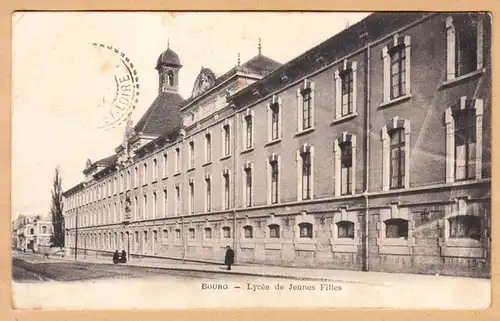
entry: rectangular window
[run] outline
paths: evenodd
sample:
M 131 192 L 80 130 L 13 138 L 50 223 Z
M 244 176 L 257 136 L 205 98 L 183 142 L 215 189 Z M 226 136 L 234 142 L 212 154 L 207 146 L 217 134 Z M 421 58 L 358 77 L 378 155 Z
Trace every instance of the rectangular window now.
M 279 225 L 275 224 L 273 224 L 269 226 L 269 237 L 272 238 L 280 238 L 280 229 Z
M 189 228 L 188 230 L 188 234 L 190 239 L 194 239 L 195 237 L 195 229 L 193 228 Z
M 406 94 L 405 90 L 406 86 L 405 81 L 406 83 L 406 51 L 403 46 L 399 46 L 392 49 L 391 56 L 391 99 L 397 98 Z
M 190 164 L 190 168 L 194 168 L 195 166 L 195 148 L 194 143 L 192 140 L 190 143 L 189 141 L 189 146 Z
M 343 72 L 341 76 L 341 91 L 342 89 L 341 96 L 341 116 L 345 116 L 351 114 L 353 111 L 353 71 L 349 69 Z
M 175 153 L 176 153 L 175 164 L 175 172 L 178 173 L 180 172 L 180 148 L 176 148 Z
M 138 169 L 139 168 L 135 167 L 134 172 L 135 176 L 134 177 L 134 187 L 138 187 L 139 183 L 139 174 Z
M 209 212 L 211 211 L 211 180 L 210 178 L 206 178 L 205 183 L 206 181 L 206 211 Z
M 211 162 L 212 150 L 211 140 L 211 136 L 210 134 L 206 134 L 205 137 L 205 152 L 206 150 L 205 158 L 205 162 L 207 163 Z
M 310 89 L 306 89 L 306 90 L 302 92 L 302 129 L 305 130 L 309 128 L 311 128 L 312 124 L 311 123 L 311 114 L 312 102 L 311 91 Z
M 229 174 L 225 174 L 223 175 L 224 191 L 224 209 L 229 209 L 230 207 L 230 183 Z
M 205 228 L 205 238 L 210 239 L 212 238 L 212 229 L 210 228 Z
M 226 156 L 230 155 L 230 127 L 229 125 L 225 125 L 223 128 L 224 140 L 224 156 Z
M 230 227 L 226 227 L 228 226 L 224 227 L 223 228 L 223 238 L 228 239 L 226 238 L 231 238 L 231 231 Z
M 271 105 L 271 140 L 277 140 L 279 137 L 279 129 L 280 131 L 279 124 L 279 116 L 280 118 L 279 111 L 279 104 L 275 103 Z
M 341 195 L 351 194 L 352 192 L 352 146 L 351 141 L 343 143 L 340 147 L 341 151 Z
M 245 226 L 244 229 L 244 238 L 253 238 L 253 227 L 251 226 Z
M 246 143 L 245 145 L 247 149 L 251 148 L 253 145 L 253 123 L 252 116 L 250 115 L 245 117 L 246 131 Z
M 157 216 L 157 196 L 156 192 L 153 192 L 153 208 L 152 215 L 153 213 L 153 218 L 156 218 Z
M 168 176 L 168 159 L 167 154 L 163 154 L 163 176 L 164 178 Z
M 301 154 L 302 162 L 302 200 L 306 200 L 311 198 L 311 156 L 310 152 L 306 152 Z
M 189 186 L 190 202 L 189 206 L 190 214 L 193 214 L 195 211 L 195 194 L 194 183 L 190 183 Z
M 143 176 L 142 183 L 143 185 L 147 184 L 147 174 L 148 176 L 147 168 L 147 164 L 143 164 Z
M 458 77 L 477 70 L 477 39 L 478 35 L 477 20 L 476 16 L 465 15 L 454 17 L 455 33 L 455 42 L 456 40 L 455 49 L 455 63 L 456 77 Z
M 476 117 L 474 109 L 467 109 L 460 111 L 455 117 L 455 174 L 456 180 L 463 180 L 474 179 L 476 168 L 475 164 L 476 152 Z
M 157 180 L 158 167 L 157 160 L 155 159 L 153 159 L 153 167 L 152 180 L 155 181 Z
M 404 187 L 405 163 L 405 144 L 404 129 L 399 128 L 390 133 L 390 151 L 391 159 L 390 166 L 391 188 L 400 188 Z
M 180 199 L 180 188 L 181 187 L 177 186 L 175 188 L 175 215 L 177 216 L 179 215 Z
M 252 169 L 250 168 L 246 168 L 245 171 L 245 190 L 246 206 L 248 207 L 252 206 Z
M 143 213 L 142 218 L 145 219 L 148 217 L 147 206 L 147 197 L 145 194 L 143 197 Z
M 166 217 L 167 217 L 168 211 L 168 196 L 166 188 L 163 192 L 163 216 Z
M 181 237 L 181 231 L 180 229 L 176 229 L 175 232 L 175 237 L 176 239 L 180 239 Z
M 271 169 L 271 203 L 274 204 L 278 203 L 279 199 L 278 200 L 279 174 L 278 162 L 274 161 L 270 163 Z

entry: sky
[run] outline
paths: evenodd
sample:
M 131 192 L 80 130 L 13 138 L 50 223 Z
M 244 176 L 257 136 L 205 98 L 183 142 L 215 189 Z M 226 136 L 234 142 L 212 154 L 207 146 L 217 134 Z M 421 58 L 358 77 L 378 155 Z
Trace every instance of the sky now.
M 117 48 L 128 56 L 139 76 L 140 95 L 131 119 L 137 122 L 156 97 L 158 88 L 158 75 L 154 68 L 159 55 L 167 48 L 167 43 L 179 55 L 182 66 L 179 77 L 179 90 L 184 99 L 189 97 L 196 77 L 202 67 L 209 67 L 219 76 L 236 65 L 239 53 L 243 64 L 258 53 L 258 41 L 261 37 L 263 54 L 283 64 L 367 16 L 368 13 L 192 13 L 169 12 L 101 13 L 84 12 L 77 13 L 31 13 L 13 14 L 12 163 L 12 220 L 19 215 L 46 215 L 50 212 L 52 182 L 55 168 L 59 166 L 65 191 L 83 180 L 83 170 L 87 159 L 95 161 L 112 154 L 122 140 L 125 125 L 103 128 L 105 111 L 100 103 L 110 92 L 114 80 L 111 75 L 102 72 L 103 65 L 109 64 L 110 54 L 90 44 L 101 43 Z

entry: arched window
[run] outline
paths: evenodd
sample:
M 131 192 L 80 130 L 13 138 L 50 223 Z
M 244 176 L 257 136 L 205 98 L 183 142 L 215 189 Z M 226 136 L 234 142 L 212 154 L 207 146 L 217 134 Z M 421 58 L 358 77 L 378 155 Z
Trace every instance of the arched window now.
M 461 215 L 459 216 L 452 217 L 448 219 L 450 224 L 449 225 L 450 228 L 449 235 L 450 238 L 471 238 L 480 241 L 481 222 L 479 217 L 471 215 Z
M 189 228 L 188 231 L 188 235 L 190 239 L 194 239 L 195 237 L 195 229 L 193 228 Z
M 207 239 L 211 239 L 212 237 L 212 229 L 208 227 L 204 229 L 205 233 L 205 238 Z
M 405 240 L 408 236 L 408 221 L 404 219 L 389 219 L 384 222 L 386 226 L 386 238 L 405 238 Z
M 272 224 L 270 225 L 269 226 L 269 237 L 272 238 L 280 238 L 280 226 L 276 224 Z
M 168 230 L 167 229 L 163 229 L 163 233 L 162 238 L 164 239 L 168 239 Z
M 223 238 L 230 238 L 231 236 L 231 231 L 230 227 L 225 226 L 222 230 L 223 230 Z
M 300 238 L 312 238 L 313 236 L 313 225 L 310 223 L 300 223 L 299 226 L 299 234 Z
M 181 231 L 180 229 L 176 229 L 175 232 L 175 237 L 176 239 L 180 239 L 181 237 Z
M 349 221 L 341 221 L 337 223 L 338 233 L 338 238 L 349 238 L 353 239 L 354 237 L 354 223 Z
M 244 234 L 244 238 L 253 238 L 253 227 L 251 226 L 244 226 L 243 228 Z
M 167 81 L 169 86 L 173 86 L 174 84 L 174 75 L 173 71 L 169 70 L 171 71 L 168 71 L 167 76 Z

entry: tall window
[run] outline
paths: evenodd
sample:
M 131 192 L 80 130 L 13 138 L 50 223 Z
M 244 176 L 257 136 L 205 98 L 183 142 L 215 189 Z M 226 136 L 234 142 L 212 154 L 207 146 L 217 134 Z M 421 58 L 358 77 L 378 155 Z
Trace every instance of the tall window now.
M 175 232 L 175 237 L 176 239 L 180 239 L 181 237 L 181 231 L 180 229 L 176 229 Z
M 476 167 L 475 165 L 476 147 L 476 115 L 474 109 L 464 109 L 455 115 L 455 176 L 456 180 L 461 180 L 474 179 Z
M 147 163 L 143 164 L 143 176 L 142 183 L 143 185 L 147 184 L 147 164 L 145 164 Z
M 194 143 L 192 140 L 190 143 L 189 141 L 189 146 L 190 164 L 190 168 L 194 168 L 195 166 L 195 148 Z
M 157 216 L 157 194 L 155 190 L 153 193 L 153 208 L 152 215 L 153 213 L 153 218 L 156 218 Z
M 166 217 L 167 217 L 168 211 L 168 196 L 167 189 L 164 189 L 163 192 L 163 216 Z
M 338 238 L 349 238 L 353 239 L 354 237 L 354 223 L 349 221 L 341 221 L 337 223 L 338 234 Z
M 350 69 L 346 69 L 341 75 L 341 116 L 345 116 L 353 112 L 353 71 Z
M 127 173 L 127 181 L 129 182 L 126 182 L 126 190 L 127 190 L 131 189 L 133 185 L 132 184 L 132 176 L 130 170 L 128 170 Z
M 134 218 L 135 220 L 139 220 L 139 205 L 137 197 L 134 197 Z
M 406 49 L 402 46 L 397 46 L 392 49 L 390 53 L 391 61 L 391 99 L 397 98 L 406 94 L 405 90 L 406 86 L 405 81 L 406 83 Z
M 178 184 L 175 188 L 175 215 L 177 216 L 179 215 L 180 205 L 180 188 Z
M 211 162 L 212 152 L 211 136 L 210 134 L 206 134 L 205 137 L 205 162 L 207 163 Z
M 404 187 L 405 173 L 405 139 L 404 128 L 397 128 L 389 133 L 390 137 L 390 160 L 391 158 L 390 167 L 390 188 L 400 188 Z
M 404 219 L 389 219 L 384 222 L 386 226 L 386 238 L 407 238 L 408 236 L 408 221 Z
M 301 154 L 302 162 L 302 200 L 306 200 L 311 198 L 311 156 L 310 152 L 306 152 Z
M 349 140 L 340 145 L 341 153 L 341 195 L 351 194 L 352 190 L 352 144 Z
M 224 142 L 224 156 L 226 156 L 230 155 L 230 127 L 229 125 L 225 125 L 223 128 Z
M 210 177 L 208 177 L 205 179 L 206 187 L 206 211 L 209 212 L 211 211 L 211 197 L 212 199 L 211 192 L 211 181 Z
M 137 187 L 138 187 L 139 183 L 139 174 L 138 169 L 136 166 L 134 169 L 134 186 Z
M 278 203 L 279 199 L 279 195 L 278 191 L 279 185 L 279 170 L 278 161 L 272 161 L 271 163 L 270 161 L 271 177 L 271 203 L 274 204 Z
M 225 173 L 223 176 L 224 194 L 224 209 L 229 209 L 230 207 L 230 180 L 229 173 Z
M 480 241 L 481 225 L 480 218 L 476 216 L 470 215 L 462 215 L 449 218 L 449 238 L 471 238 Z
M 192 182 L 190 183 L 189 184 L 189 195 L 190 199 L 189 208 L 190 214 L 193 214 L 195 210 L 195 194 L 194 183 Z
M 147 197 L 145 194 L 143 197 L 143 212 L 144 210 L 142 217 L 144 219 L 146 219 L 148 217 L 147 206 Z
M 164 154 L 163 155 L 163 176 L 164 178 L 168 176 L 168 158 L 166 153 Z
M 175 172 L 178 173 L 180 172 L 180 148 L 176 148 L 175 153 L 176 153 L 175 164 Z
M 247 207 L 253 206 L 252 205 L 252 171 L 251 167 L 249 167 L 245 169 L 245 203 Z
M 477 19 L 477 15 L 463 15 L 454 17 L 455 37 L 455 78 L 474 71 L 477 69 L 477 61 L 478 57 L 477 53 L 478 49 L 477 44 L 478 32 Z
M 253 145 L 253 122 L 252 117 L 253 116 L 249 115 L 245 117 L 245 122 L 246 136 L 245 147 L 248 149 L 252 147 Z
M 194 239 L 195 237 L 195 229 L 193 228 L 189 228 L 188 231 L 188 235 L 190 239 Z
M 158 180 L 157 179 L 158 166 L 156 158 L 154 159 L 153 160 L 153 167 L 152 180 L 154 181 Z
M 174 75 L 173 71 L 169 70 L 167 73 L 168 84 L 169 86 L 173 86 L 174 84 Z
M 212 237 L 212 229 L 208 227 L 204 229 L 205 233 L 205 238 L 207 239 L 211 239 Z
M 270 106 L 271 112 L 271 140 L 277 140 L 279 137 L 279 129 L 280 131 L 279 124 L 279 103 L 275 103 Z
M 270 225 L 269 226 L 269 237 L 272 238 L 280 238 L 280 226 L 276 224 L 272 224 Z
M 309 89 L 305 89 L 302 93 L 302 130 L 307 130 L 305 129 L 311 128 L 312 124 L 311 120 L 312 120 L 311 114 L 312 112 L 312 103 L 311 90 Z

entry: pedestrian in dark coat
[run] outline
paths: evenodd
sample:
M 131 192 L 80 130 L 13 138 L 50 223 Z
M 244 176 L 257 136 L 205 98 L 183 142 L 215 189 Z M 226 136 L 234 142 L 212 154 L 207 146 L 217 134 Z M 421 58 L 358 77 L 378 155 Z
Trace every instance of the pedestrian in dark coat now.
M 126 251 L 124 250 L 122 250 L 120 258 L 120 262 L 119 260 L 120 263 L 125 263 L 127 262 Z
M 229 246 L 226 247 L 225 261 L 225 265 L 226 265 L 229 267 L 226 269 L 231 270 L 231 266 L 234 262 L 234 253 L 233 249 Z
M 119 254 L 117 250 L 116 250 L 113 255 L 113 263 L 116 264 L 119 262 Z

